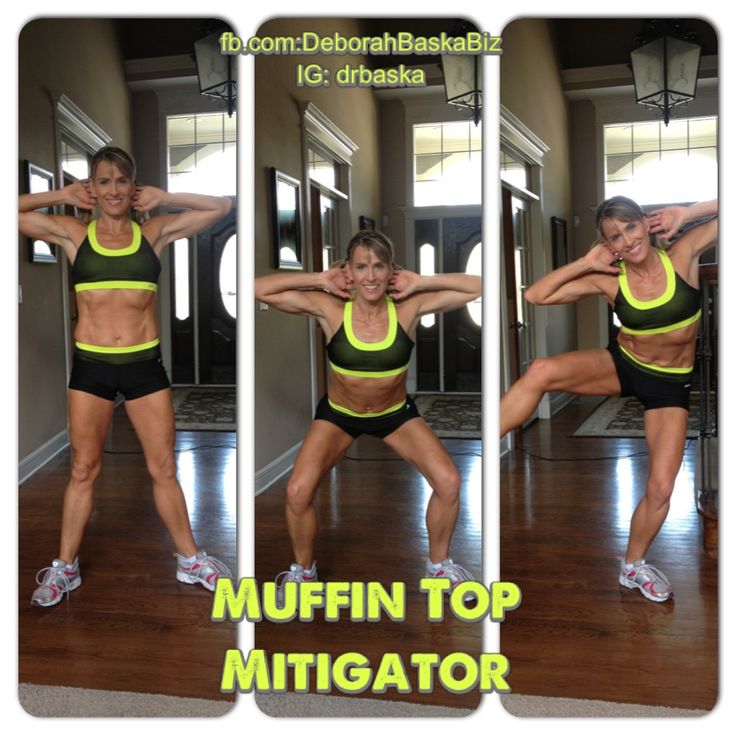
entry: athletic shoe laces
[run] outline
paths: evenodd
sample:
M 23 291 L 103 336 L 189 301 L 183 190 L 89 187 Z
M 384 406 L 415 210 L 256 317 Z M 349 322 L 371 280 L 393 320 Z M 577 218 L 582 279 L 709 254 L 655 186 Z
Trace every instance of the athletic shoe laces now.
M 635 564 L 632 572 L 634 572 L 636 577 L 640 576 L 645 577 L 647 581 L 651 581 L 656 588 L 664 588 L 667 592 L 671 587 L 670 582 L 662 572 L 652 565 L 642 560 L 639 564 Z
M 432 574 L 433 577 L 447 577 L 452 581 L 453 585 L 467 581 L 474 581 L 474 579 L 470 572 L 461 566 L 457 564 L 451 559 L 448 559 L 442 562 L 440 570 Z
M 40 569 L 36 575 L 36 582 L 39 586 L 48 588 L 55 597 L 57 593 L 61 592 L 62 596 L 70 593 L 70 577 L 66 573 L 66 568 L 62 566 L 52 566 L 54 565 Z M 39 579 L 43 573 L 43 579 Z
M 289 569 L 278 574 L 275 580 L 277 588 L 281 589 L 286 582 L 295 582 L 299 583 L 313 580 L 314 576 L 306 574 L 306 570 L 300 566 L 292 564 Z

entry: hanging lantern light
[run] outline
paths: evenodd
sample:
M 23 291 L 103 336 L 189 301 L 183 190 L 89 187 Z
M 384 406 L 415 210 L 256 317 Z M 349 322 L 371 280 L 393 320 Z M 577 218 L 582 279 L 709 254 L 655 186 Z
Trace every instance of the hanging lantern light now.
M 221 53 L 219 39 L 224 29 L 220 29 L 194 42 L 195 59 L 201 95 L 223 100 L 226 105 L 228 116 L 232 117 L 236 101 L 236 86 L 237 86 L 233 56 Z
M 482 56 L 478 54 L 443 54 L 441 58 L 444 78 L 447 103 L 459 107 L 471 110 L 473 114 L 473 119 L 476 126 L 480 123 L 482 104 Z M 458 20 L 451 36 L 464 36 L 470 31 L 474 31 L 475 27 L 466 21 Z
M 658 108 L 663 111 L 665 125 L 669 124 L 671 107 L 688 102 L 695 98 L 696 87 L 701 53 L 701 46 L 695 42 L 695 35 L 684 32 L 677 21 L 655 20 L 646 22 L 642 32 L 634 41 L 635 48 L 631 53 L 631 62 L 637 103 Z

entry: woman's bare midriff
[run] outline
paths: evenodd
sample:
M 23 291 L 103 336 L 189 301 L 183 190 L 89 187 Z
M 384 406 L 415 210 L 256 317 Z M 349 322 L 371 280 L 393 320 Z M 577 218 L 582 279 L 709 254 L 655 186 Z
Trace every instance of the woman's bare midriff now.
M 383 378 L 363 378 L 345 375 L 332 372 L 331 381 L 328 391 L 329 399 L 334 403 L 348 410 L 362 414 L 367 413 L 382 412 L 404 401 L 406 397 L 406 372 L 400 375 Z
M 698 331 L 698 322 L 680 329 L 669 333 L 650 335 L 633 335 L 620 331 L 618 337 L 618 342 L 635 358 L 644 363 L 665 367 L 689 367 L 693 365 L 695 357 L 695 344 Z
M 97 346 L 112 347 L 123 347 L 147 343 L 157 338 L 159 333 L 155 317 L 155 293 L 150 291 L 127 289 L 87 290 L 76 294 L 78 318 L 74 339 L 79 342 Z

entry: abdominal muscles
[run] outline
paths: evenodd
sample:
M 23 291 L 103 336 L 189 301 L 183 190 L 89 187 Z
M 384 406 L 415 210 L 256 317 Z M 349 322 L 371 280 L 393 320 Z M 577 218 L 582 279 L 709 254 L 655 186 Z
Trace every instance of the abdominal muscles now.
M 75 339 L 79 342 L 98 346 L 121 347 L 146 343 L 158 337 L 158 330 L 155 317 L 155 292 L 131 289 L 105 289 L 79 292 L 76 296 L 78 316 L 75 332 Z

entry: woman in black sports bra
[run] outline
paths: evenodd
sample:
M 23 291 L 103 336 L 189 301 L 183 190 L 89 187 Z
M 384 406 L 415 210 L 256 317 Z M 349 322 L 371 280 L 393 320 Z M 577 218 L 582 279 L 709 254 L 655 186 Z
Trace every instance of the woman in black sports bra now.
M 190 194 L 170 194 L 156 187 L 136 186 L 134 161 L 124 150 L 106 146 L 91 159 L 89 179 L 52 192 L 20 195 L 19 230 L 28 237 L 60 244 L 72 266 L 78 316 L 75 331 L 75 355 L 69 387 L 69 431 L 73 454 L 71 478 L 65 491 L 59 557 L 38 574 L 32 604 L 51 607 L 81 583 L 77 553 L 93 507 L 93 484 L 100 471 L 104 443 L 118 391 L 126 398 L 126 411 L 141 442 L 153 485 L 155 505 L 177 549 L 177 579 L 188 584 L 199 583 L 212 591 L 219 574 L 230 574 L 220 561 L 198 549 L 191 530 L 184 496 L 177 480 L 174 450 L 174 422 L 170 385 L 160 357 L 158 328 L 155 317 L 155 297 L 162 250 L 171 242 L 194 235 L 222 218 L 231 208 L 227 198 Z M 83 210 L 99 209 L 99 216 L 88 224 L 75 217 L 51 215 L 33 210 L 69 204 Z M 160 206 L 182 208 L 183 212 L 152 217 L 140 225 L 130 218 L 131 209 L 143 214 Z
M 546 391 L 561 391 L 588 396 L 636 396 L 644 405 L 645 428 L 649 449 L 649 471 L 646 492 L 633 514 L 628 545 L 619 573 L 619 584 L 639 590 L 647 598 L 656 602 L 667 601 L 673 593 L 667 577 L 643 559 L 669 511 L 669 501 L 682 460 L 686 438 L 690 386 L 700 314 L 698 256 L 714 244 L 717 234 L 717 219 L 692 227 L 667 249 L 655 234 L 672 237 L 683 224 L 717 214 L 717 201 L 706 202 L 688 207 L 668 207 L 647 216 L 635 202 L 624 197 L 615 197 L 600 204 L 595 219 L 601 238 L 585 256 L 550 273 L 528 288 L 524 295 L 531 304 L 549 305 L 573 303 L 593 294 L 603 297 L 615 310 L 622 325 L 616 339 L 605 349 L 583 350 L 535 360 L 526 374 L 514 384 L 501 400 L 500 415 L 501 437 L 531 416 Z
M 448 577 L 454 585 L 473 577 L 449 557 L 450 541 L 457 517 L 460 479 L 456 467 L 441 442 L 421 418 L 407 393 L 406 380 L 415 327 L 422 315 L 455 310 L 480 297 L 480 277 L 458 274 L 423 277 L 404 269 L 394 269 L 391 243 L 383 234 L 367 230 L 358 232 L 349 243 L 346 261 L 322 273 L 276 274 L 255 279 L 255 298 L 285 312 L 316 317 L 328 341 L 331 380 L 327 395 L 322 399 L 297 457 L 287 488 L 286 518 L 294 555 L 294 564 L 277 578 L 282 591 L 284 582 L 301 582 L 317 579 L 313 551 L 317 530 L 317 515 L 313 504 L 318 483 L 334 467 L 357 436 L 366 433 L 382 438 L 396 452 L 419 469 L 433 489 L 426 515 L 429 543 L 426 576 Z

